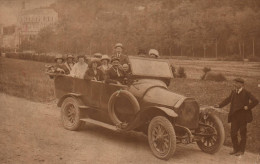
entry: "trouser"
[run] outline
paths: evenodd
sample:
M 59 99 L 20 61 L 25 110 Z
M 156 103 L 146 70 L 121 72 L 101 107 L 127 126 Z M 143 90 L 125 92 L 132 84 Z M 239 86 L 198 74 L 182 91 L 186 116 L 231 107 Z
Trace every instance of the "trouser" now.
M 238 111 L 232 116 L 231 121 L 231 137 L 234 151 L 239 151 L 243 152 L 245 151 L 247 135 L 247 122 L 243 111 Z M 238 138 L 238 131 L 240 131 L 240 135 L 241 139 L 239 143 Z

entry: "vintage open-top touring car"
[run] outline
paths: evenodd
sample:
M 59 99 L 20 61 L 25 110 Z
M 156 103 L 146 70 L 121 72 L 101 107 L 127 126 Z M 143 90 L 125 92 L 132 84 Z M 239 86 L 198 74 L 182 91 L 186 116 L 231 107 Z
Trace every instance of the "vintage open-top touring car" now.
M 177 142 L 187 144 L 192 142 L 196 142 L 200 149 L 208 153 L 214 153 L 218 151 L 224 142 L 224 129 L 221 120 L 211 113 L 201 111 L 199 105 L 195 99 L 183 96 L 170 91 L 167 87 L 173 77 L 171 69 L 167 61 L 155 59 L 134 57 L 129 56 L 129 60 L 131 67 L 131 75 L 125 80 L 125 84 L 111 84 L 104 82 L 80 79 L 58 74 L 49 74 L 54 77 L 55 89 L 56 96 L 58 99 L 58 107 L 61 107 L 61 119 L 64 127 L 69 130 L 78 130 L 84 122 L 92 123 L 112 130 L 125 131 L 135 131 L 144 132 L 148 137 L 150 147 L 154 155 L 159 158 L 167 160 L 174 154 Z

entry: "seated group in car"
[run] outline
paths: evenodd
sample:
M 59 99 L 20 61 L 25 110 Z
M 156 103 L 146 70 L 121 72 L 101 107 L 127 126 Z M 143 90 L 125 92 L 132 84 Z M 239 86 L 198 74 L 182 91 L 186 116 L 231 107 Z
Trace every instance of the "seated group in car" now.
M 74 77 L 88 80 L 103 81 L 110 83 L 118 83 L 118 82 L 122 83 L 124 78 L 131 74 L 129 67 L 129 61 L 127 56 L 123 54 L 123 46 L 121 43 L 117 43 L 114 47 L 114 55 L 112 55 L 111 60 L 107 55 L 103 55 L 99 53 L 95 53 L 92 58 L 89 59 L 88 56 L 78 55 L 76 59 L 71 55 L 67 55 L 65 63 L 62 55 L 59 55 L 55 58 L 56 64 L 54 67 L 54 73 L 60 73 L 68 75 Z M 149 57 L 154 58 L 159 58 L 159 52 L 154 49 L 150 49 L 149 53 Z M 145 51 L 139 49 L 138 56 L 142 57 L 146 57 Z

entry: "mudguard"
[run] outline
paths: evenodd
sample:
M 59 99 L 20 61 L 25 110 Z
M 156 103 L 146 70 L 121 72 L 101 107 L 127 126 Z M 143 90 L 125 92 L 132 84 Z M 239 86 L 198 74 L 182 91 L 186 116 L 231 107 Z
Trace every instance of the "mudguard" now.
M 62 107 L 61 106 L 64 100 L 68 97 L 73 97 L 77 98 L 83 96 L 81 94 L 73 93 L 69 93 L 65 95 L 60 98 L 57 104 L 58 107 Z
M 136 116 L 134 120 L 127 125 L 124 129 L 125 130 L 132 130 L 138 127 L 139 125 L 140 127 L 140 124 L 144 123 L 144 120 L 142 120 L 142 116 L 145 115 L 146 112 L 151 109 L 154 110 L 158 110 L 164 113 L 170 117 L 178 117 L 178 114 L 173 111 L 172 109 L 164 107 L 155 106 L 151 106 L 149 107 L 148 107 L 144 109 L 139 111 Z

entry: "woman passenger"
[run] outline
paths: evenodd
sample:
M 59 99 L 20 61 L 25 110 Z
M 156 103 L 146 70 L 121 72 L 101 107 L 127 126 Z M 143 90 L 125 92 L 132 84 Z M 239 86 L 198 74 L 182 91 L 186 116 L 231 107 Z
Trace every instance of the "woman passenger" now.
M 99 69 L 98 68 L 99 60 L 94 58 L 94 59 L 91 60 L 89 64 L 89 68 L 85 73 L 84 79 L 89 80 L 99 81 L 103 81 L 104 80 L 104 76 L 101 70 Z

